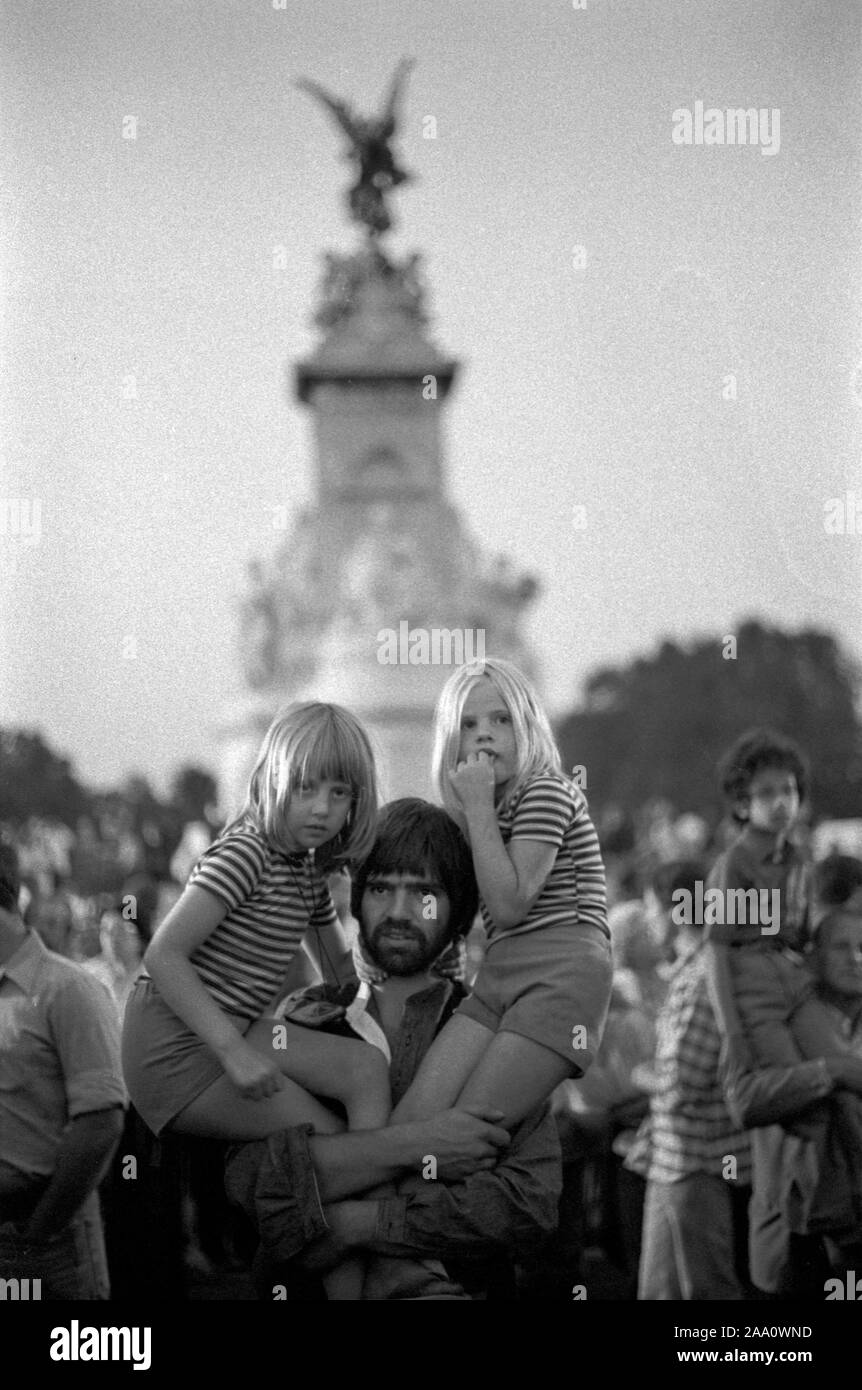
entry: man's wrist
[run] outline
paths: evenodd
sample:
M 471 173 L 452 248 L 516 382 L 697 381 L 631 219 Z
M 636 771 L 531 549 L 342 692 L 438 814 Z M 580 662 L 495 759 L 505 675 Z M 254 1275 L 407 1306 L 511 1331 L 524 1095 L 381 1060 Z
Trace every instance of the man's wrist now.
M 854 1065 L 855 1059 L 849 1058 L 842 1055 L 832 1055 L 828 1057 L 819 1059 L 820 1074 L 824 1074 L 831 1084 L 831 1089 L 841 1088 L 856 1080 L 858 1084 L 862 1084 L 862 1065 L 858 1064 Z
M 406 1121 L 399 1124 L 389 1126 L 384 1132 L 389 1136 L 392 1147 L 391 1158 L 392 1165 L 397 1171 L 418 1169 L 427 1150 L 427 1121 Z

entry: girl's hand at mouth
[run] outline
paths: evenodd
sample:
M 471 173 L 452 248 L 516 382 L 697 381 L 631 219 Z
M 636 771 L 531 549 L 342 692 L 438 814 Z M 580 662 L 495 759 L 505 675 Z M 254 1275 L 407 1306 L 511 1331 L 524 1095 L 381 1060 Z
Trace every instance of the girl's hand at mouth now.
M 493 797 L 495 785 L 493 758 L 481 751 L 467 755 L 466 759 L 459 763 L 455 771 L 449 774 L 451 784 L 465 810 L 475 807 L 493 807 Z

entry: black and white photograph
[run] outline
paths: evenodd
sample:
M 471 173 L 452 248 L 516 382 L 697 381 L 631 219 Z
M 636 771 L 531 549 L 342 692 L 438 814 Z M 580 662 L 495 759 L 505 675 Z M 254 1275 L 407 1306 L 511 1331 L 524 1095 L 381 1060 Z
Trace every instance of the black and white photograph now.
M 219 1347 L 259 1326 L 284 1355 L 281 1303 L 467 1301 L 568 1305 L 554 1322 L 593 1352 L 621 1342 L 620 1367 L 793 1362 L 822 1372 L 851 1318 L 822 1305 L 862 1300 L 862 10 L 846 0 L 0 0 L 2 120 L 2 467 L 0 489 L 0 1297 L 13 1345 L 53 1377 L 107 1361 L 160 1378 L 178 1370 L 177 1329 L 196 1326 L 217 1372 Z

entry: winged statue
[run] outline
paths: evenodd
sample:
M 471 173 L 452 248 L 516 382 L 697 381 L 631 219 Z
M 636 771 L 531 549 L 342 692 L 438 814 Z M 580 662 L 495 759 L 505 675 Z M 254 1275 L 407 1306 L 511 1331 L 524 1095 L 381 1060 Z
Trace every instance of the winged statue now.
M 367 227 L 373 237 L 388 231 L 392 223 L 385 197 L 392 189 L 411 179 L 412 175 L 398 166 L 391 148 L 391 142 L 396 133 L 398 109 L 406 77 L 414 65 L 413 59 L 402 59 L 396 66 L 385 105 L 379 116 L 366 118 L 358 116 L 347 103 L 335 97 L 318 83 L 308 79 L 300 79 L 294 84 L 311 95 L 329 110 L 350 142 L 348 157 L 355 165 L 358 178 L 348 194 L 350 214 L 353 220 Z

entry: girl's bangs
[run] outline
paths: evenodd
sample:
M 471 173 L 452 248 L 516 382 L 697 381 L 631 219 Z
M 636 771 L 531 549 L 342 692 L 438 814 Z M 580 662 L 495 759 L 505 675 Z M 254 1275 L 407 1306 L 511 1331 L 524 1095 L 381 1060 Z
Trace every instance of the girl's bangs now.
M 453 682 L 449 700 L 449 708 L 447 712 L 450 722 L 450 740 L 454 741 L 456 747 L 461 734 L 461 723 L 464 707 L 471 692 L 483 679 L 489 679 L 503 699 L 501 691 L 489 672 L 464 666 L 460 668 L 456 678 Z
M 336 717 L 329 716 L 301 733 L 288 753 L 292 780 L 344 781 L 355 791 L 365 782 L 365 761 L 355 739 Z

